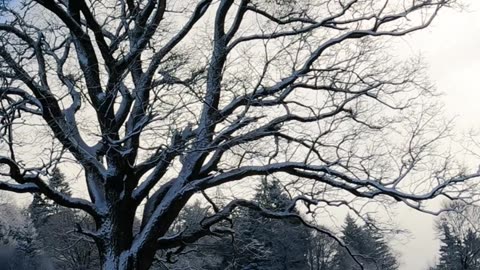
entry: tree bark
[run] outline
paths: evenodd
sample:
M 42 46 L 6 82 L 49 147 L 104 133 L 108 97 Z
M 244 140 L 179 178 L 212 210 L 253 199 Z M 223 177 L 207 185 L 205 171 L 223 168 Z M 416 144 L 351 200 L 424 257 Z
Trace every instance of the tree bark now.
M 150 268 L 154 259 L 155 251 L 142 250 L 141 252 L 133 252 L 133 225 L 135 222 L 135 212 L 130 201 L 121 201 L 111 207 L 108 216 L 102 220 L 99 230 L 101 236 L 97 244 L 101 260 L 102 270 L 146 270 Z
M 140 254 L 133 254 L 127 250 L 120 253 L 117 253 L 111 248 L 101 251 L 102 270 L 148 270 L 152 266 L 154 259 L 155 252 L 143 252 Z

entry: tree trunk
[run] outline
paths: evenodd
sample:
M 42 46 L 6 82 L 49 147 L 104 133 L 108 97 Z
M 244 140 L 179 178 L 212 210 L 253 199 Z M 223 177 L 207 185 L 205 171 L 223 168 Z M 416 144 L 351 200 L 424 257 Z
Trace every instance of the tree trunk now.
M 133 254 L 129 251 L 125 251 L 119 254 L 115 253 L 113 249 L 108 249 L 101 253 L 102 265 L 102 270 L 149 270 L 153 263 L 155 252 L 148 252 L 140 254 Z
M 117 254 L 114 254 L 110 251 L 106 251 L 108 252 L 103 252 L 103 254 L 101 254 L 102 260 L 102 270 L 121 270 L 138 269 L 134 267 L 133 266 L 132 261 L 127 257 L 122 256 Z
M 143 252 L 135 254 L 128 251 L 124 251 L 119 254 L 114 252 L 114 248 L 108 248 L 100 253 L 102 264 L 102 270 L 148 270 L 152 266 L 155 254 L 155 252 Z
M 142 252 L 142 254 L 136 254 L 130 251 L 132 249 L 120 250 L 113 242 L 112 245 L 102 245 L 103 247 L 99 248 L 99 253 L 102 267 L 100 268 L 103 270 L 148 270 L 151 266 L 153 262 L 154 258 L 155 252 Z
M 108 216 L 101 221 L 98 231 L 101 236 L 98 240 L 97 244 L 101 260 L 102 270 L 146 270 L 150 268 L 154 260 L 155 252 L 150 252 L 143 250 L 139 252 L 134 252 L 133 243 L 133 226 L 135 219 L 135 213 L 134 209 L 128 201 L 121 201 L 111 207 Z

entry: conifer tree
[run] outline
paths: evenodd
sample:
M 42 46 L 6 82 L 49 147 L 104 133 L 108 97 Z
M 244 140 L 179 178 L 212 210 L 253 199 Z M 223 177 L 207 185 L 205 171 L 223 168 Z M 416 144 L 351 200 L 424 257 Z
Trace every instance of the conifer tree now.
M 0 0 L 0 15 L 2 11 L 2 8 L 6 7 L 7 5 L 10 1 L 11 0 Z
M 367 217 L 367 223 L 362 227 L 366 231 L 367 237 L 372 242 L 371 251 L 371 257 L 373 257 L 373 263 L 377 269 L 388 270 L 395 270 L 399 268 L 399 264 L 396 257 L 393 253 L 392 249 L 388 246 L 388 242 L 385 238 L 385 234 L 375 226 L 375 222 L 371 217 Z
M 480 239 L 477 233 L 470 228 L 467 229 L 465 235 L 461 236 L 453 234 L 452 231 L 446 222 L 441 223 L 442 233 L 440 252 L 440 258 L 435 270 L 475 270 L 480 269 Z
M 35 228 L 39 228 L 45 223 L 46 219 L 49 215 L 50 214 L 49 205 L 46 200 L 43 196 L 37 193 L 33 195 L 33 199 L 31 203 L 28 208 L 28 211 L 30 215 L 30 217 L 35 227 Z
M 53 171 L 52 176 L 49 180 L 49 185 L 51 188 L 68 196 L 71 196 L 71 189 L 67 181 L 66 180 L 65 175 L 57 168 L 56 167 Z M 49 199 L 49 204 L 50 212 L 53 214 L 57 214 L 62 211 L 66 211 L 66 208 L 63 208 L 57 204 L 50 200 Z
M 38 194 L 34 194 L 33 200 L 26 211 L 28 211 L 38 235 L 38 240 L 44 247 L 44 251 L 52 258 L 55 265 L 55 269 L 81 270 L 98 268 L 98 253 L 92 241 L 88 241 L 83 235 L 73 232 L 63 232 L 62 229 L 66 226 L 72 228 L 79 224 L 85 228 L 92 227 L 93 222 L 90 218 L 80 215 L 74 210 L 60 206 L 43 195 Z M 49 187 L 67 196 L 71 196 L 71 191 L 63 173 L 57 168 L 55 168 L 49 181 Z
M 277 270 L 300 269 L 307 269 L 307 263 L 308 243 L 310 235 L 304 226 L 298 220 L 292 219 L 277 220 L 261 216 L 258 212 L 250 210 L 240 211 L 240 215 L 234 220 L 234 225 L 236 233 L 234 247 L 236 252 L 234 261 L 236 266 L 234 269 L 266 269 Z M 268 182 L 265 178 L 255 194 L 254 201 L 263 208 L 272 211 L 284 211 L 289 204 L 290 200 L 288 196 L 282 189 L 281 184 L 277 181 Z
M 32 202 L 28 208 L 29 213 L 32 220 L 34 224 L 37 229 L 41 227 L 45 222 L 48 217 L 66 210 L 66 208 L 62 208 L 51 200 L 47 198 L 43 195 L 37 193 L 34 194 Z M 71 195 L 71 191 L 68 183 L 65 179 L 65 175 L 56 167 L 52 172 L 52 176 L 49 182 L 49 186 L 53 189 L 67 195 Z
M 478 236 L 478 234 L 471 229 L 468 229 L 463 241 L 461 250 L 463 259 L 462 260 L 462 265 L 463 269 L 480 269 L 480 239 Z
M 19 208 L 14 205 L 9 203 L 0 205 L 0 269 L 17 270 L 44 269 L 42 264 L 47 261 L 43 256 L 40 243 L 38 241 L 36 232 L 32 221 Z
M 347 247 L 356 255 L 364 255 L 366 241 L 366 235 L 364 230 L 360 226 L 356 224 L 355 220 L 348 214 L 344 222 L 344 226 L 342 232 L 342 240 Z M 337 252 L 334 258 L 334 266 L 336 270 L 355 270 L 359 268 L 356 261 L 341 247 L 337 247 Z M 360 256 L 356 257 L 360 260 Z
M 224 270 L 224 267 L 227 255 L 230 254 L 229 248 L 232 246 L 224 244 L 224 238 L 216 236 L 207 235 L 195 243 L 191 244 L 187 243 L 186 251 L 181 257 L 170 260 L 167 267 L 165 266 L 165 262 L 158 261 L 153 264 L 152 270 L 163 270 L 167 269 L 176 270 L 184 269 L 213 270 Z M 174 233 L 187 233 L 197 230 L 201 225 L 202 220 L 207 216 L 212 214 L 209 207 L 202 204 L 202 202 L 197 200 L 192 204 L 185 207 L 175 225 Z M 157 254 L 161 257 L 165 257 L 165 254 Z
M 334 261 L 334 268 L 337 270 L 354 270 L 361 269 L 359 263 L 366 269 L 397 270 L 399 266 L 396 258 L 387 243 L 382 232 L 376 228 L 373 220 L 369 218 L 368 223 L 362 226 L 358 225 L 352 217 L 348 215 L 345 220 L 345 224 L 342 231 L 342 240 L 354 255 L 356 260 L 356 262 L 352 257 L 343 247 L 338 246 L 338 251 L 335 256 Z
M 309 252 L 311 234 L 298 220 L 288 219 L 279 220 L 265 217 L 256 211 L 248 209 L 238 209 L 232 217 L 231 224 L 225 224 L 233 227 L 234 233 L 223 237 L 206 237 L 196 244 L 188 247 L 195 252 L 189 252 L 172 265 L 170 269 L 182 269 L 235 270 L 252 269 L 272 270 L 309 269 L 307 256 Z M 272 211 L 283 211 L 289 204 L 291 198 L 283 191 L 280 183 L 276 181 L 270 182 L 263 180 L 261 184 L 257 189 L 252 201 L 263 208 Z M 197 229 L 193 227 L 186 227 L 185 224 L 199 224 L 204 216 L 209 214 L 206 208 L 202 206 L 197 202 L 184 210 L 177 231 L 181 232 Z
M 49 180 L 49 186 L 55 190 L 67 195 L 71 196 L 71 189 L 68 183 L 65 178 L 65 176 L 58 168 L 54 168 L 56 169 L 53 169 L 52 176 Z
M 450 229 L 447 224 L 443 223 L 442 226 L 442 232 L 443 238 L 441 239 L 440 256 L 439 262 L 436 268 L 438 270 L 460 270 L 459 266 L 460 260 L 460 240 L 456 236 L 451 233 Z
M 449 201 L 444 204 L 444 208 L 451 210 L 442 213 L 437 222 L 437 232 L 439 232 L 441 244 L 439 252 L 439 260 L 437 264 L 433 269 L 438 270 L 475 270 L 480 269 L 480 228 L 479 224 L 480 218 L 480 208 L 475 205 L 466 203 L 459 201 Z

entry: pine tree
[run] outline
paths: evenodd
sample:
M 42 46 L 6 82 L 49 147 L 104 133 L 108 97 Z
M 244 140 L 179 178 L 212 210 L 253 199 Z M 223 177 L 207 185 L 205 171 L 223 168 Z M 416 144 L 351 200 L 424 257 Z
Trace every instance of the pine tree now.
M 443 238 L 441 239 L 440 256 L 439 264 L 436 266 L 437 270 L 461 270 L 460 261 L 460 239 L 451 233 L 450 229 L 447 224 L 443 223 L 442 226 L 442 230 Z
M 237 210 L 231 218 L 231 224 L 223 224 L 226 226 L 233 225 L 234 234 L 222 237 L 205 237 L 189 248 L 195 252 L 189 252 L 173 265 L 170 269 L 246 270 L 284 270 L 297 269 L 301 270 L 308 269 L 308 260 L 307 256 L 311 234 L 298 220 L 290 219 L 277 219 L 267 218 L 255 211 L 241 208 Z M 283 211 L 289 204 L 290 199 L 282 190 L 280 183 L 263 181 L 256 191 L 253 201 L 263 208 L 273 211 Z M 197 202 L 187 208 L 182 214 L 177 231 L 190 230 L 183 224 L 198 224 L 204 215 L 208 215 L 207 210 Z
M 480 269 L 480 239 L 476 233 L 472 229 L 468 229 L 466 234 L 463 240 L 462 251 L 462 265 L 463 269 Z
M 358 262 L 357 263 L 343 247 L 338 246 L 338 251 L 335 256 L 334 261 L 335 269 L 340 270 L 354 270 L 361 269 L 358 263 L 362 264 L 367 269 L 397 270 L 399 266 L 397 260 L 393 254 L 384 237 L 382 232 L 375 228 L 373 220 L 369 219 L 367 225 L 359 226 L 349 214 L 345 220 L 345 224 L 342 231 L 342 240 L 352 252 Z
M 266 209 L 274 211 L 280 211 L 284 210 L 288 207 L 290 200 L 288 196 L 284 192 L 279 182 L 277 181 L 269 182 L 265 179 L 263 179 L 260 186 L 257 188 L 254 200 L 258 205 Z
M 0 0 L 0 13 L 2 12 L 2 8 L 6 7 L 10 1 L 11 0 Z
M 396 257 L 392 252 L 391 248 L 388 246 L 387 242 L 384 238 L 384 234 L 375 228 L 370 228 L 372 229 L 367 230 L 368 237 L 373 241 L 373 248 L 371 256 L 372 256 L 374 260 L 373 262 L 376 268 L 376 269 L 389 270 L 395 270 L 399 268 L 399 264 Z
M 354 219 L 348 214 L 344 222 L 345 224 L 342 231 L 342 240 L 347 247 L 351 250 L 353 254 L 359 254 L 363 255 L 365 248 L 366 240 L 366 236 L 365 232 L 361 227 L 357 225 Z M 358 269 L 357 263 L 350 255 L 346 250 L 339 246 L 336 254 L 334 258 L 334 263 L 335 269 L 340 270 L 349 270 Z M 355 257 L 358 259 L 360 257 Z
M 71 190 L 69 185 L 65 178 L 65 175 L 57 168 L 55 168 L 52 173 L 52 176 L 49 181 L 49 186 L 58 191 L 66 195 L 70 196 L 71 194 Z
M 32 222 L 26 218 L 24 224 L 14 232 L 14 237 L 16 241 L 16 247 L 15 252 L 17 257 L 21 259 L 17 261 L 17 269 L 23 268 L 26 269 L 39 269 L 41 258 L 42 253 L 41 246 L 38 240 L 36 231 L 35 230 L 33 222 Z M 21 264 L 24 267 L 20 267 Z
M 27 215 L 14 205 L 6 203 L 0 206 L 0 269 L 14 269 L 18 270 L 35 269 L 42 269 L 42 263 L 47 261 L 43 256 L 40 243 L 38 241 L 36 231 L 32 222 Z
M 55 190 L 64 194 L 68 196 L 71 196 L 71 190 L 69 185 L 65 178 L 65 175 L 57 168 L 56 167 L 53 171 L 52 176 L 49 181 L 49 186 Z M 60 212 L 61 211 L 65 211 L 66 209 L 51 201 L 50 202 L 50 207 L 49 205 L 52 214 L 56 214 Z
M 480 239 L 476 232 L 469 228 L 466 231 L 465 236 L 454 235 L 447 223 L 443 222 L 441 225 L 442 230 L 441 233 L 442 235 L 440 251 L 440 257 L 439 262 L 435 269 L 438 270 L 475 270 L 480 269 Z
M 276 270 L 299 269 L 307 269 L 307 251 L 310 234 L 297 219 L 274 219 L 263 217 L 260 213 L 250 210 L 239 211 L 238 215 L 234 220 L 235 235 L 233 269 L 266 269 Z M 275 181 L 271 182 L 264 180 L 254 196 L 254 201 L 263 208 L 273 211 L 284 211 L 288 205 L 290 200 L 288 196 L 284 193 L 279 182 Z
M 42 195 L 35 193 L 33 197 L 32 203 L 30 204 L 28 208 L 28 212 L 30 213 L 30 217 L 35 227 L 36 228 L 40 228 L 45 222 L 50 213 L 49 206 L 50 206 Z
M 52 201 L 48 199 L 42 194 L 38 193 L 34 194 L 32 202 L 28 208 L 29 213 L 32 220 L 36 229 L 40 228 L 45 222 L 48 217 L 66 210 L 57 204 Z M 57 168 L 55 168 L 52 173 L 52 176 L 49 181 L 49 186 L 58 191 L 68 196 L 72 194 L 68 183 L 65 179 L 65 175 Z
M 83 228 L 89 230 L 95 225 L 89 217 L 81 216 L 73 211 L 65 210 L 48 217 L 44 225 L 37 230 L 40 241 L 44 248 L 45 253 L 51 257 L 56 270 L 88 270 L 99 269 L 99 260 L 98 253 L 93 242 L 83 236 L 82 234 L 71 231 L 62 231 L 62 228 L 75 228 L 77 223 Z
M 76 270 L 91 269 L 98 267 L 98 253 L 93 244 L 82 237 L 84 236 L 74 233 L 61 233 L 63 228 L 68 227 L 73 229 L 76 224 L 80 224 L 84 227 L 93 225 L 93 221 L 89 219 L 85 221 L 83 217 L 79 216 L 74 210 L 63 207 L 48 199 L 43 194 L 35 193 L 32 201 L 27 210 L 38 234 L 38 240 L 44 247 L 44 251 L 52 258 L 55 265 L 55 269 L 72 269 Z M 67 196 L 71 196 L 71 191 L 67 181 L 65 179 L 65 175 L 58 169 L 54 169 L 51 177 L 49 181 L 49 186 L 53 189 Z
M 188 252 L 186 252 L 180 257 L 174 259 L 174 263 L 171 263 L 167 269 L 164 263 L 159 261 L 154 264 L 151 270 L 170 269 L 174 270 L 181 269 L 199 269 L 218 270 L 223 269 L 221 260 L 224 256 L 224 253 L 228 251 L 223 244 L 224 243 L 221 238 L 213 236 L 205 236 L 193 244 L 187 247 Z M 200 201 L 195 201 L 194 203 L 185 207 L 174 226 L 173 233 L 187 233 L 198 230 L 204 217 L 210 215 L 209 211 L 209 207 L 202 205 Z M 161 257 L 165 257 L 165 252 L 158 255 Z

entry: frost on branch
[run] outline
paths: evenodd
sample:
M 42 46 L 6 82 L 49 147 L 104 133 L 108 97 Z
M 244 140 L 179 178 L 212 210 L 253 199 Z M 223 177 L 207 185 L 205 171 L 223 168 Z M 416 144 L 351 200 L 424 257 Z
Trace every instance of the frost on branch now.
M 465 197 L 464 183 L 479 176 L 459 167 L 441 145 L 448 140 L 451 130 L 449 123 L 442 121 L 435 103 L 436 91 L 424 76 L 422 63 L 416 60 L 400 61 L 392 56 L 390 41 L 429 26 L 440 10 L 456 3 L 452 0 L 414 1 L 368 1 L 348 0 L 268 1 L 245 0 L 233 1 L 171 1 L 161 0 L 81 1 L 30 0 L 3 8 L 0 23 L 0 77 L 1 189 L 19 193 L 38 193 L 62 206 L 86 212 L 95 221 L 95 229 L 81 231 L 96 243 L 104 269 L 147 269 L 153 263 L 156 251 L 181 247 L 183 242 L 168 237 L 179 214 L 193 196 L 207 196 L 215 187 L 234 188 L 232 199 L 217 207 L 217 211 L 200 230 L 189 235 L 189 240 L 196 240 L 212 232 L 210 228 L 228 218 L 236 207 L 257 208 L 248 202 L 248 191 L 234 189 L 237 185 L 251 188 L 260 176 L 280 179 L 292 197 L 309 203 L 312 212 L 340 206 L 356 209 L 358 202 L 400 202 L 424 212 L 424 200 L 442 196 L 452 198 Z M 75 175 L 85 190 L 68 195 L 47 185 L 55 169 L 73 165 L 81 173 Z M 265 212 L 277 217 L 292 214 L 294 206 L 288 214 Z

